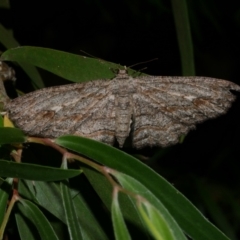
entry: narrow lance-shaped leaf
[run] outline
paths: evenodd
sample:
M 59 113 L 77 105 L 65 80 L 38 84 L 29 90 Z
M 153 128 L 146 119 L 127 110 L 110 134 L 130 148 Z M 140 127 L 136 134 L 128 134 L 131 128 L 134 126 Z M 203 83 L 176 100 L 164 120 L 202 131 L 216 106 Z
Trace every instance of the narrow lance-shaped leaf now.
M 25 135 L 23 133 L 20 129 L 9 127 L 0 127 L 0 144 L 5 144 L 18 143 L 22 143 L 26 141 Z
M 58 238 L 52 227 L 50 223 L 44 215 L 36 205 L 29 201 L 28 200 L 20 199 L 18 203 L 18 207 L 22 214 L 27 218 L 35 225 L 36 229 L 41 237 L 41 239 L 48 240 L 54 240 L 54 239 L 58 240 Z
M 137 180 L 125 174 L 121 173 L 117 171 L 110 171 L 116 179 L 117 179 L 124 189 L 126 189 L 138 195 L 137 200 L 131 197 L 132 201 L 136 207 L 138 209 L 150 231 L 150 233 L 158 239 L 161 237 L 164 239 L 167 237 L 166 239 L 187 240 L 181 229 L 177 223 L 168 211 L 166 207 L 161 203 L 161 199 L 157 199 L 157 197 L 147 188 L 143 184 Z M 143 197 L 147 200 L 141 199 Z M 151 216 L 151 213 L 155 215 Z
M 69 234 L 71 240 L 77 239 L 81 240 L 82 238 L 83 240 L 81 232 L 81 227 L 78 222 L 75 206 L 74 205 L 73 200 L 70 193 L 68 180 L 64 179 L 60 184 L 62 198 L 66 221 Z M 63 161 L 62 167 L 63 169 L 67 169 L 67 162 L 65 158 Z
M 0 226 L 2 222 L 4 217 L 7 206 L 7 201 L 8 203 L 9 196 L 12 190 L 12 185 L 13 179 L 11 178 L 6 178 L 5 181 L 3 181 L 0 187 Z
M 146 224 L 149 229 L 150 233 L 154 236 L 155 239 L 162 240 L 176 240 L 179 238 L 174 237 L 173 232 L 172 234 L 171 229 L 165 220 L 161 215 L 159 211 L 153 206 L 148 202 L 144 201 L 143 202 L 139 202 L 137 205 L 142 217 Z
M 104 165 L 124 173 L 132 177 L 140 182 L 156 196 L 161 201 L 183 230 L 185 232 L 193 238 L 198 239 L 212 240 L 213 239 L 224 240 L 228 239 L 223 233 L 214 226 L 194 207 L 190 201 L 185 198 L 182 194 L 163 178 L 151 169 L 133 157 L 117 149 L 102 143 L 93 140 L 75 136 L 64 136 L 55 140 L 56 143 L 64 147 L 89 157 Z
M 125 240 L 130 240 L 131 238 L 128 231 L 122 215 L 120 207 L 118 201 L 118 193 L 117 189 L 114 189 L 112 205 L 111 210 L 112 219 L 114 230 L 115 239 L 118 240 L 124 239 Z
M 181 58 L 182 70 L 183 75 L 188 76 L 194 76 L 195 74 L 194 58 L 193 45 L 192 41 L 190 24 L 188 11 L 187 2 L 186 0 L 180 0 L 182 1 L 175 0 L 171 0 L 172 4 L 174 20 L 175 20 L 176 31 L 177 35 Z
M 56 182 L 31 181 L 27 180 L 20 180 L 18 187 L 19 193 L 23 197 L 35 202 L 40 206 L 45 209 L 49 212 L 54 216 L 67 225 L 67 221 L 66 216 L 64 210 L 61 192 L 60 183 Z M 84 239 L 89 240 L 93 240 L 97 239 L 102 240 L 107 240 L 108 238 L 105 233 L 103 229 L 102 229 L 91 208 L 85 200 L 79 191 L 71 189 L 71 198 L 74 203 L 75 211 L 77 218 L 77 223 L 81 229 L 82 235 Z M 54 202 L 54 204 L 49 204 L 50 202 Z
M 80 170 L 76 170 L 72 169 L 66 170 L 58 168 L 42 166 L 41 165 L 22 163 L 18 163 L 5 160 L 0 160 L 0 176 L 5 177 L 10 177 L 21 178 L 30 180 L 49 181 L 56 181 L 64 179 L 73 177 L 78 175 L 81 173 Z
M 21 239 L 34 240 L 36 240 L 36 232 L 34 235 L 34 230 L 30 224 L 29 225 L 28 219 L 25 218 L 20 212 L 16 212 L 15 214 L 16 222 L 18 227 L 18 231 Z
M 20 62 L 28 62 L 36 66 L 44 69 L 64 78 L 75 82 L 79 82 L 92 80 L 104 78 L 110 78 L 114 77 L 114 73 L 112 72 L 110 68 L 119 68 L 119 65 L 105 61 L 74 54 L 46 48 L 25 46 L 7 50 L 2 54 L 1 58 L 4 60 Z
M 25 61 L 23 62 L 19 62 L 19 64 L 26 73 L 30 78 L 33 82 L 33 85 L 38 88 L 43 88 L 44 86 L 43 80 L 42 79 L 36 67 L 32 66 L 30 61 Z M 21 45 L 17 41 L 13 36 L 13 32 L 11 30 L 7 30 L 1 23 L 0 25 L 0 42 L 8 49 L 13 48 L 17 48 Z M 2 56 L 1 59 L 3 59 Z
M 83 171 L 89 181 L 94 189 L 105 205 L 107 209 L 111 212 L 112 204 L 112 186 L 103 175 L 96 171 L 88 167 L 83 167 Z M 137 229 L 141 230 L 140 236 L 145 239 L 148 239 L 150 236 L 148 232 L 147 232 L 145 228 L 142 220 L 139 215 L 139 214 L 136 210 L 136 206 L 132 203 L 130 198 L 123 194 L 121 194 L 118 200 L 119 204 L 121 207 L 121 212 L 123 216 L 125 221 L 130 223 L 135 226 L 136 226 Z

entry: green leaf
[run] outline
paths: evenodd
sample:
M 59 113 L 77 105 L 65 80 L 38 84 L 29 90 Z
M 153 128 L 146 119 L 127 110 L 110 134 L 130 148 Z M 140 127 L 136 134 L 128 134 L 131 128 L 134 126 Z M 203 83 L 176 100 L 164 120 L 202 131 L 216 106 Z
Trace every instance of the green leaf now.
M 4 126 L 3 124 L 4 122 L 3 123 L 3 118 L 0 114 L 0 128 Z
M 190 201 L 185 198 L 182 194 L 163 178 L 151 169 L 133 157 L 117 149 L 97 141 L 76 136 L 62 136 L 54 141 L 61 146 L 82 154 L 102 164 L 124 173 L 132 177 L 140 182 L 154 194 L 161 201 L 183 230 L 185 232 L 194 239 L 201 239 L 210 240 L 214 239 L 223 240 L 229 239 L 225 235 L 208 221 L 193 205 Z
M 13 31 L 11 30 L 7 30 L 1 23 L 0 25 L 0 41 L 7 49 L 17 47 L 21 45 L 15 40 L 15 38 L 13 36 Z
M 161 215 L 157 209 L 147 202 L 141 202 L 138 206 L 138 208 L 145 222 L 155 239 L 162 240 L 177 240 L 178 238 L 179 237 L 175 238 L 171 232 L 171 228 L 170 228 L 165 220 Z
M 21 239 L 24 240 L 24 239 L 31 240 L 36 240 L 36 237 L 34 233 L 34 230 L 30 224 L 29 225 L 28 219 L 24 218 L 19 212 L 16 212 L 15 215 L 17 225 L 19 234 Z
M 28 200 L 20 199 L 17 205 L 22 214 L 32 222 L 36 227 L 38 232 L 41 237 L 41 239 L 48 240 L 52 240 L 56 239 L 57 240 L 58 238 L 52 227 L 50 223 L 44 215 L 36 205 L 29 201 Z
M 5 160 L 0 160 L 0 176 L 5 177 L 23 178 L 24 179 L 43 181 L 56 181 L 68 178 L 74 177 L 80 174 L 80 171 L 71 169 L 72 170 L 66 170 L 58 168 L 42 166 L 41 165 L 22 163 L 18 163 Z
M 27 47 L 20 47 L 8 50 L 3 53 L 1 57 L 4 60 L 8 61 L 25 62 L 33 64 L 35 66 L 42 68 L 51 72 L 68 80 L 76 82 L 80 82 L 98 79 L 105 78 L 113 78 L 115 75 L 111 69 L 111 68 L 118 69 L 119 65 L 101 60 L 73 54 L 56 50 L 44 48 L 36 47 Z
M 194 56 L 192 39 L 191 34 L 190 23 L 188 13 L 187 5 L 187 1 L 185 0 L 171 0 L 172 4 L 174 18 L 175 22 L 178 41 L 180 51 L 182 68 L 182 72 L 184 76 L 195 76 Z
M 37 87 L 39 88 L 43 88 L 44 86 L 44 84 L 40 75 L 38 71 L 34 66 L 30 65 L 32 63 L 30 62 L 29 62 L 30 64 L 22 62 L 20 63 L 19 61 L 19 64 L 26 73 Z M 19 47 L 20 45 L 15 39 L 11 30 L 9 30 L 5 29 L 3 25 L 0 24 L 0 41 L 7 49 Z M 1 60 L 2 58 L 2 57 L 0 58 Z
M 80 240 L 83 239 L 81 232 L 81 228 L 78 222 L 76 211 L 70 192 L 69 188 L 69 184 L 67 180 L 65 180 L 60 183 L 60 186 L 63 203 L 63 206 L 65 214 L 66 221 L 70 238 L 71 240 L 78 239 Z M 67 169 L 67 163 L 65 160 L 63 163 L 63 169 Z
M 82 237 L 81 230 L 81 226 L 78 224 L 76 210 L 71 197 L 67 180 L 64 180 L 66 181 L 60 183 L 62 197 L 63 201 L 63 205 L 66 219 L 69 235 L 71 240 L 78 239 L 83 239 Z
M 82 235 L 84 240 L 96 240 L 94 239 L 103 240 L 107 240 L 109 239 L 100 225 L 95 215 L 95 213 L 93 213 L 91 209 L 91 205 L 85 201 L 84 196 L 81 192 L 75 193 L 77 192 L 73 191 L 71 192 L 75 194 L 72 197 L 73 201 L 76 211 L 79 225 L 81 226 Z
M 26 139 L 23 133 L 20 129 L 8 127 L 0 127 L 0 144 L 7 144 L 18 143 L 22 143 L 26 141 Z
M 111 210 L 113 224 L 115 237 L 116 240 L 122 240 L 120 239 L 128 240 L 128 239 L 130 240 L 131 238 L 128 231 L 122 215 L 120 207 L 118 201 L 118 194 L 116 193 L 113 198 Z
M 169 239 L 186 240 L 186 239 L 180 228 L 168 211 L 165 206 L 161 203 L 160 199 L 157 199 L 155 195 L 147 188 L 137 180 L 125 174 L 115 171 L 112 174 L 118 181 L 124 189 L 126 189 L 143 197 L 149 201 L 149 203 L 145 203 L 144 205 L 147 211 L 151 212 L 156 215 L 154 220 L 149 218 L 149 213 L 147 213 L 147 217 L 143 214 L 145 209 L 140 204 L 140 213 L 144 216 L 144 220 L 147 224 L 150 229 L 150 233 L 158 239 L 162 239 L 158 237 L 160 236 L 164 239 Z M 139 210 L 139 204 L 136 205 L 136 199 L 133 199 L 134 204 Z M 153 206 L 148 206 L 150 202 Z M 168 230 L 171 229 L 171 232 Z
M 20 62 L 18 63 L 20 66 L 25 72 L 31 80 L 32 82 L 32 84 L 35 89 L 44 88 L 45 86 L 41 76 L 37 68 L 33 66 L 32 66 L 30 62 Z
M 110 212 L 111 211 L 112 199 L 112 186 L 103 175 L 96 171 L 90 168 L 82 167 L 84 172 L 84 173 L 96 192 Z M 122 194 L 120 195 L 119 196 L 119 202 L 121 207 L 121 211 L 123 215 L 125 220 L 137 229 L 138 229 L 137 236 L 134 235 L 136 238 L 141 237 L 145 239 L 149 239 L 150 237 L 147 231 L 146 230 L 141 218 L 136 210 L 136 207 L 127 196 L 126 196 Z M 134 232 L 133 230 L 132 234 L 136 234 L 135 230 Z
M 61 194 L 59 184 L 55 182 L 29 181 L 31 180 L 20 180 L 18 188 L 19 193 L 25 198 L 29 200 L 33 201 L 39 205 L 44 208 L 57 218 L 63 222 L 66 223 Z M 49 204 L 49 202 L 54 202 L 54 204 Z
M 0 3 L 0 8 L 10 9 L 10 4 L 9 0 L 1 0 Z
M 3 182 L 2 183 L 0 187 L 0 226 L 2 222 L 4 217 L 7 206 L 7 201 L 8 203 L 9 196 L 12 190 L 12 183 L 13 179 L 12 178 L 8 178 Z
M 215 189 L 213 185 L 213 187 L 209 184 L 203 184 L 202 181 L 196 181 L 196 182 L 195 186 L 198 191 L 198 195 L 204 205 L 204 206 L 208 213 L 214 221 L 216 225 L 221 227 L 221 228 L 228 237 L 232 240 L 237 240 L 238 238 L 235 233 L 233 226 L 226 217 L 224 210 L 219 206 L 219 204 L 215 199 L 214 201 L 212 196 Z M 227 197 L 223 197 L 225 201 L 229 203 L 229 199 L 228 199 L 231 193 L 227 193 Z M 221 189 L 221 195 L 224 191 L 224 189 Z
M 18 190 L 21 195 L 30 200 L 35 202 L 42 207 L 48 211 L 57 218 L 63 222 L 67 224 L 63 207 L 61 192 L 59 183 L 51 182 L 46 182 L 36 181 L 34 182 L 26 180 L 20 180 Z M 104 240 L 108 239 L 88 205 L 85 201 L 80 192 L 73 191 L 71 188 L 71 197 L 76 210 L 77 217 L 78 221 L 77 222 L 81 228 L 82 234 L 85 240 L 93 240 L 97 239 L 100 240 Z M 54 202 L 54 204 L 49 204 L 49 202 Z
M 35 182 L 34 182 L 31 180 L 18 179 L 18 192 L 21 197 L 25 199 L 27 199 L 36 203 L 37 203 L 37 201 L 34 195 L 36 194 L 33 193 L 34 189 Z M 31 182 L 31 190 L 29 189 L 27 183 L 25 182 Z M 36 182 L 38 182 L 37 180 Z

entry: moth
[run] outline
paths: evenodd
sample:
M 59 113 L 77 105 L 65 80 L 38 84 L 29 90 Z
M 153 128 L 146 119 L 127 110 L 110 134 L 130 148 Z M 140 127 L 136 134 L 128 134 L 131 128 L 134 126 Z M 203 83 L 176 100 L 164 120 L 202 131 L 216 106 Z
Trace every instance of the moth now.
M 126 139 L 129 135 L 132 140 L 132 145 L 136 148 L 142 148 L 146 146 L 157 146 L 166 147 L 177 143 L 181 135 L 186 134 L 192 129 L 194 129 L 196 124 L 202 122 L 207 119 L 214 118 L 225 113 L 230 107 L 235 98 L 230 90 L 240 91 L 240 86 L 228 81 L 205 77 L 178 77 L 156 76 L 139 76 L 135 78 L 128 75 L 126 68 L 118 71 L 115 78 L 111 80 L 97 80 L 89 82 L 72 84 L 41 89 L 5 102 L 4 106 L 4 110 L 17 127 L 21 129 L 28 135 L 49 138 L 54 138 L 68 134 L 81 136 L 97 140 L 112 145 L 117 141 L 122 148 Z

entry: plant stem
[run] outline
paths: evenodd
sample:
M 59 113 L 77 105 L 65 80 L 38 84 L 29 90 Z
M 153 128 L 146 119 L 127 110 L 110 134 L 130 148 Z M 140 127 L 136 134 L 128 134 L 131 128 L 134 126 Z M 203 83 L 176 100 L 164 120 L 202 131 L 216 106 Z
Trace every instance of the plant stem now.
M 15 203 L 19 198 L 18 194 L 16 190 L 15 189 L 10 202 L 5 215 L 1 226 L 0 229 L 0 240 L 4 239 L 3 238 L 3 236 L 7 223 L 12 210 Z

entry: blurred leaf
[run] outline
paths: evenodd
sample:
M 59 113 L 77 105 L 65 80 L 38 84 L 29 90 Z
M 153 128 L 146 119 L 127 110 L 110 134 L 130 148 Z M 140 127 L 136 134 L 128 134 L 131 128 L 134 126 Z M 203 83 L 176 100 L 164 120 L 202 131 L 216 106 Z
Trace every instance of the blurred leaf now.
M 81 230 L 82 234 L 84 240 L 96 240 L 94 239 L 103 240 L 107 240 L 109 239 L 106 235 L 99 223 L 95 215 L 92 211 L 89 205 L 90 204 L 86 202 L 84 198 L 84 194 L 83 196 L 80 191 L 76 195 L 76 191 L 72 191 L 72 198 L 76 211 L 79 225 L 81 226 Z M 102 220 L 101 218 L 100 221 Z
M 33 226 L 29 224 L 28 220 L 24 217 L 18 212 L 16 212 L 15 215 L 17 225 L 19 234 L 21 239 L 24 240 L 24 239 L 31 240 L 36 240 L 36 235 L 35 237 L 34 232 L 32 227 Z
M 68 180 L 63 180 L 60 184 L 61 193 L 63 202 L 63 208 L 65 213 L 65 217 L 68 229 L 68 232 L 71 240 L 78 239 L 80 240 L 83 239 L 81 231 L 81 227 L 78 222 L 76 211 L 72 198 L 70 194 L 69 185 Z M 62 164 L 62 169 L 67 169 L 67 162 L 65 159 Z
M 31 80 L 32 82 L 32 84 L 35 89 L 44 88 L 45 86 L 45 85 L 39 72 L 36 67 L 32 66 L 31 63 L 32 62 L 20 62 L 18 63 L 20 66 L 25 72 Z
M 0 8 L 10 9 L 10 5 L 9 0 L 0 0 Z
M 8 144 L 15 143 L 22 143 L 26 141 L 25 137 L 23 133 L 20 129 L 8 127 L 0 127 L 0 144 L 5 144 L 10 143 Z
M 113 198 L 111 212 L 112 216 L 112 220 L 114 229 L 115 239 L 119 240 L 124 239 L 124 240 L 131 239 L 131 238 L 129 234 L 128 230 L 124 221 L 121 211 L 118 201 L 118 194 L 115 194 Z
M 195 185 L 202 203 L 203 203 L 206 209 L 210 215 L 212 219 L 213 219 L 217 226 L 221 227 L 225 234 L 227 234 L 231 240 L 236 240 L 239 238 L 235 235 L 234 231 L 235 232 L 232 226 L 228 221 L 225 214 L 223 212 L 218 203 L 212 199 L 212 189 L 209 189 L 209 185 L 203 184 L 202 184 L 201 180 L 200 182 L 196 181 L 196 185 Z
M 35 197 L 34 187 L 35 183 L 39 182 L 37 181 L 35 182 L 31 180 L 18 179 L 18 192 L 20 196 L 24 198 L 32 201 L 36 203 L 37 203 L 37 201 Z M 27 184 L 27 182 L 28 182 L 32 183 L 28 185 L 30 185 L 30 188 Z
M 56 181 L 76 176 L 80 174 L 80 171 L 71 169 L 72 170 L 65 170 L 58 168 L 48 167 L 34 164 L 20 163 L 13 162 L 5 160 L 0 160 L 0 176 L 5 177 L 11 177 L 29 179 L 29 180 Z
M 4 115 L 3 119 L 4 123 L 4 125 L 3 123 L 4 127 L 7 127 L 14 128 L 14 124 L 12 122 L 8 117 L 7 115 Z
M 3 220 L 7 206 L 7 201 L 8 203 L 9 196 L 12 190 L 12 184 L 13 180 L 12 178 L 8 178 L 1 184 L 0 189 L 0 227 Z
M 70 194 L 69 187 L 67 180 L 63 180 L 65 181 L 60 183 L 62 197 L 63 201 L 63 205 L 65 214 L 65 217 L 68 229 L 69 235 L 71 240 L 78 239 L 83 239 L 82 236 L 81 231 L 81 227 L 78 222 L 77 219 L 76 209 L 75 208 Z
M 10 48 L 19 47 L 20 45 L 15 39 L 13 36 L 13 34 L 12 30 L 7 30 L 1 23 L 0 25 L 0 41 L 2 44 L 3 45 L 8 49 Z
M 145 206 L 147 211 L 153 211 L 153 214 L 155 214 L 155 223 L 153 219 L 149 219 L 150 216 L 145 216 L 144 214 L 144 219 L 150 229 L 150 233 L 158 239 L 161 239 L 160 236 L 164 239 L 169 239 L 186 240 L 186 239 L 180 228 L 173 218 L 169 213 L 165 206 L 161 203 L 160 199 L 157 199 L 155 195 L 147 188 L 135 179 L 122 173 L 116 171 L 116 172 L 112 173 L 113 175 L 123 187 L 123 188 L 135 193 L 143 197 L 149 201 L 159 212 L 158 214 L 151 206 Z M 136 200 L 134 198 L 133 202 L 137 209 L 140 206 L 135 204 Z M 171 233 L 167 231 L 171 228 Z M 141 214 L 145 213 L 141 211 Z M 149 215 L 149 213 L 146 214 Z
M 3 127 L 3 118 L 0 114 L 0 128 Z
M 138 204 L 138 208 L 145 222 L 155 239 L 164 240 L 177 240 L 179 239 L 178 236 L 173 237 L 172 230 L 169 226 L 165 220 L 161 215 L 159 211 L 149 203 L 147 202 L 142 202 Z
M 17 205 L 22 214 L 32 222 L 35 226 L 38 232 L 41 237 L 41 239 L 48 240 L 52 240 L 56 239 L 57 240 L 58 238 L 52 227 L 50 223 L 44 215 L 36 205 L 29 201 L 28 200 L 20 199 Z
M 109 212 L 111 211 L 112 199 L 112 186 L 103 175 L 96 171 L 90 168 L 82 167 L 87 178 L 107 208 L 108 208 Z M 125 195 L 121 194 L 119 197 L 119 202 L 121 207 L 121 211 L 126 221 L 136 228 L 138 232 L 136 238 L 141 237 L 145 239 L 150 239 L 150 237 L 148 233 L 145 228 L 141 218 L 140 218 L 139 214 L 136 210 L 136 207 L 129 198 Z
M 171 0 L 172 4 L 173 12 L 175 23 L 178 41 L 180 51 L 182 68 L 182 72 L 184 76 L 194 76 L 195 74 L 194 58 L 193 47 L 191 32 L 189 18 L 188 14 L 187 1 L 185 0 Z
M 51 49 L 36 47 L 27 47 L 20 47 L 8 50 L 3 53 L 1 57 L 3 60 L 20 62 L 25 62 L 33 64 L 35 66 L 42 68 L 51 72 L 66 79 L 76 82 L 81 82 L 104 78 L 113 78 L 115 75 L 111 69 L 118 69 L 119 65 L 102 60 L 98 59 L 95 59 L 83 56 L 60 51 Z
M 55 142 L 61 146 L 82 154 L 102 164 L 124 173 L 139 181 L 161 201 L 183 230 L 185 232 L 194 239 L 210 239 L 208 240 L 217 239 L 227 239 L 225 235 L 208 221 L 197 209 L 192 203 L 188 200 L 177 190 L 163 178 L 151 169 L 131 156 L 115 148 L 100 142 L 85 138 L 76 136 L 65 136 L 55 139 Z
M 59 183 L 51 182 L 32 181 L 26 180 L 20 180 L 19 185 L 19 193 L 26 198 L 35 202 L 39 205 L 44 208 L 61 221 L 67 224 L 63 207 L 61 193 Z M 104 240 L 108 239 L 96 219 L 94 215 L 89 208 L 88 204 L 85 201 L 80 192 L 77 193 L 71 189 L 71 197 L 75 207 L 78 221 L 78 224 L 81 226 L 83 238 L 86 240 L 93 240 L 97 239 L 100 240 Z M 49 204 L 50 202 L 54 202 L 54 204 Z
M 26 198 L 32 201 L 33 201 L 39 205 L 44 208 L 57 218 L 63 222 L 66 223 L 65 219 L 64 208 L 63 210 L 62 199 L 59 184 L 54 182 L 31 181 L 29 180 L 21 180 L 19 184 L 19 193 Z M 50 205 L 49 202 L 53 202 L 55 203 Z
M 31 62 L 27 61 L 25 62 L 19 62 L 19 64 L 21 67 L 23 69 L 33 82 L 33 84 L 39 88 L 43 88 L 44 86 L 44 84 L 38 71 L 35 67 L 31 65 Z M 5 29 L 3 25 L 0 24 L 0 41 L 7 49 L 19 47 L 20 45 L 15 39 L 11 30 L 9 30 Z M 1 60 L 3 58 L 1 57 L 0 57 Z

